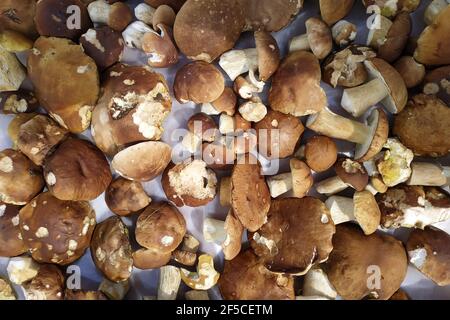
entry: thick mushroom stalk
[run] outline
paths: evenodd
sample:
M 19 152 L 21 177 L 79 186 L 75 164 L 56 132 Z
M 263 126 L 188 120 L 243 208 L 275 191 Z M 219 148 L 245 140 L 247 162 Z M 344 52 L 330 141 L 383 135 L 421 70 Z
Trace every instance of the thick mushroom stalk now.
M 319 59 L 323 59 L 331 52 L 333 43 L 332 37 L 332 33 L 330 29 L 325 22 L 318 18 L 313 17 L 308 19 L 305 23 L 306 29 L 306 34 L 295 37 L 290 40 L 289 47 L 289 52 L 298 51 L 307 51 L 311 50 L 315 56 Z
M 331 299 L 333 300 L 337 298 L 337 293 L 336 291 L 330 282 L 327 275 L 321 268 L 313 268 L 306 274 L 304 278 L 302 296 L 310 299 L 313 297 L 319 297 L 323 299 Z
M 176 300 L 176 299 L 181 281 L 181 276 L 180 269 L 176 267 L 172 266 L 164 266 L 160 268 L 160 276 L 159 280 L 157 300 Z
M 281 195 L 288 192 L 288 191 L 293 190 L 293 196 L 298 198 L 302 198 L 306 195 L 313 184 L 313 180 L 310 169 L 303 161 L 296 159 L 290 159 L 290 166 L 291 172 L 287 173 L 283 173 L 278 175 L 267 178 L 267 182 L 272 198 L 276 198 Z
M 222 55 L 220 59 L 219 64 L 233 82 L 240 75 L 244 74 L 251 71 L 256 72 L 258 65 L 258 54 L 256 48 L 251 48 L 247 49 L 237 50 L 232 50 L 227 52 Z
M 343 93 L 341 104 L 344 109 L 352 114 L 353 116 L 358 117 L 362 115 L 372 106 L 383 100 L 389 93 L 388 89 L 383 81 L 379 79 L 374 79 L 358 87 L 345 89 Z
M 340 192 L 348 188 L 349 186 L 348 184 L 344 182 L 341 178 L 337 176 L 334 176 L 323 180 L 315 185 L 316 191 L 321 194 L 323 194 L 329 196 Z
M 450 184 L 450 166 L 442 166 L 439 164 L 434 163 L 418 162 L 411 163 L 412 174 L 407 182 L 408 185 L 427 186 L 445 186 Z

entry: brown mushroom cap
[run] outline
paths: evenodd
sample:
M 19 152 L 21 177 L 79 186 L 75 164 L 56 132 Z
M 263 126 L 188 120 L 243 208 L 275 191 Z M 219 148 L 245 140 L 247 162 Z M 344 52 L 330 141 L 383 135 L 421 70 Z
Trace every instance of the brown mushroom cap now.
M 35 26 L 34 19 L 36 11 L 36 0 L 23 0 L 19 1 L 15 0 L 5 0 L 0 2 L 0 12 L 3 12 L 0 16 L 0 25 L 5 29 L 19 32 L 33 39 L 38 36 Z
M 151 199 L 146 193 L 141 183 L 136 181 L 132 181 L 121 177 L 119 177 L 112 181 L 105 193 L 105 201 L 109 209 L 116 214 L 120 216 L 128 216 L 138 212 L 148 206 L 151 201 Z
M 27 203 L 44 188 L 44 180 L 42 176 L 41 169 L 24 155 L 18 151 L 10 149 L 6 149 L 0 152 L 0 201 L 2 202 L 19 205 L 23 205 Z
M 326 261 L 333 248 L 332 243 L 332 237 L 335 232 L 335 228 L 328 209 L 320 200 L 309 197 L 300 199 L 294 198 L 277 199 L 272 201 L 268 216 L 268 220 L 252 237 L 250 243 L 256 254 L 261 257 L 264 264 L 271 272 L 280 273 L 286 273 L 300 275 L 304 274 L 314 265 Z
M 447 66 L 439 67 L 427 73 L 424 79 L 423 86 L 423 93 L 428 94 L 434 94 L 444 102 L 449 103 L 450 101 L 450 65 Z
M 174 82 L 174 93 L 177 100 L 181 103 L 186 103 L 191 101 L 197 104 L 212 102 L 218 99 L 222 94 L 225 88 L 225 81 L 223 75 L 214 65 L 201 61 L 197 61 L 187 64 L 178 70 Z
M 343 182 L 349 185 L 353 188 L 358 191 L 362 191 L 367 186 L 369 179 L 368 173 L 362 163 L 348 159 L 342 158 L 337 161 L 334 167 L 336 173 Z
M 244 17 L 242 8 L 239 0 L 187 0 L 177 15 L 174 26 L 174 37 L 177 45 L 181 52 L 191 59 L 212 62 L 223 53 L 233 48 L 241 33 L 244 25 Z
M 447 5 L 447 7 L 441 11 L 432 24 L 425 28 L 425 29 L 420 36 L 417 42 L 417 47 L 413 57 L 419 62 L 426 65 L 435 65 L 450 64 L 450 37 L 448 36 L 450 32 L 450 6 Z
M 18 256 L 26 252 L 27 248 L 23 242 L 22 237 L 20 233 L 19 222 L 19 213 L 20 207 L 18 206 L 11 205 L 0 203 L 0 257 L 11 257 Z
M 65 265 L 69 264 L 81 257 L 89 246 L 92 234 L 96 223 L 94 211 L 88 202 L 80 201 L 62 201 L 52 196 L 48 191 L 40 194 L 24 207 L 20 211 L 20 229 L 25 243 L 29 249 L 33 258 L 38 262 Z
M 139 181 L 149 181 L 160 175 L 168 165 L 171 159 L 171 147 L 163 142 L 147 141 L 131 146 L 121 151 L 115 155 L 112 161 L 112 168 L 122 176 L 127 179 Z
M 421 64 L 415 61 L 414 57 L 408 56 L 404 56 L 397 60 L 394 66 L 403 79 L 407 88 L 412 88 L 420 84 L 424 78 L 426 73 L 425 67 Z
M 444 231 L 433 227 L 428 227 L 423 230 L 415 229 L 411 233 L 406 245 L 409 257 L 409 261 L 418 268 L 421 272 L 440 286 L 446 286 L 450 285 L 450 235 Z
M 49 191 L 57 198 L 63 200 L 92 200 L 96 198 L 105 191 L 112 179 L 111 171 L 107 160 L 103 153 L 91 143 L 85 140 L 75 139 L 68 139 L 59 146 L 54 153 L 47 158 L 44 165 L 44 175 Z
M 91 112 L 94 107 L 98 97 L 99 91 L 99 77 L 96 66 L 94 61 L 84 53 L 82 47 L 69 40 L 60 38 L 49 38 L 41 37 L 34 43 L 34 48 L 28 59 L 28 73 L 35 88 L 35 92 L 41 104 L 58 123 L 72 132 L 77 133 L 81 133 L 89 127 L 91 118 Z M 52 87 L 52 91 L 47 89 Z
M 373 109 L 366 121 L 368 126 L 370 130 L 371 135 L 367 139 L 365 143 L 361 144 L 357 144 L 355 150 L 355 159 L 360 162 L 367 161 L 371 159 L 381 151 L 388 138 L 389 134 L 389 121 L 387 116 L 385 112 L 381 109 Z
M 34 113 L 20 113 L 15 116 L 10 122 L 7 129 L 8 135 L 11 141 L 12 141 L 13 149 L 17 149 L 18 139 L 21 125 L 27 122 L 38 114 Z
M 345 17 L 351 10 L 354 4 L 354 0 L 344 0 L 338 2 L 334 0 L 320 0 L 319 2 L 321 15 L 323 20 L 330 26 L 334 24 Z
M 322 172 L 327 170 L 333 166 L 337 159 L 337 148 L 336 144 L 333 139 L 326 136 L 313 136 L 307 140 L 305 147 L 305 160 L 308 165 L 313 171 L 318 172 Z
M 391 27 L 387 33 L 385 42 L 378 47 L 378 57 L 388 62 L 392 62 L 400 57 L 407 43 L 410 34 L 412 29 L 412 25 L 411 20 L 409 13 L 405 12 L 400 12 L 395 18 Z
M 155 29 L 159 32 L 148 32 L 144 34 L 141 40 L 142 42 L 142 50 L 147 54 L 148 58 L 148 63 L 151 67 L 160 68 L 164 68 L 168 67 L 177 63 L 179 58 L 177 49 L 173 42 L 170 28 L 163 24 L 158 24 Z
M 12 92 L 0 92 L 0 108 L 2 108 L 2 112 L 6 114 L 18 114 L 23 113 L 34 112 L 39 108 L 39 103 L 33 92 L 27 90 L 19 89 L 18 91 Z
M 164 4 L 157 7 L 156 8 L 153 15 L 152 23 L 153 29 L 157 29 L 157 26 L 161 24 L 169 28 L 173 27 L 176 18 L 176 14 L 173 8 L 167 5 Z
M 120 2 L 116 2 L 111 5 L 111 10 L 109 15 L 107 24 L 113 29 L 120 32 L 124 30 L 133 20 L 133 14 L 130 7 L 126 3 Z
M 133 259 L 135 268 L 146 270 L 147 269 L 156 269 L 166 265 L 170 262 L 172 256 L 172 252 L 162 252 L 158 250 L 148 249 L 139 249 L 133 253 Z
M 256 31 L 254 34 L 258 58 L 258 62 L 259 80 L 266 81 L 275 73 L 279 66 L 280 62 L 280 51 L 277 42 L 269 32 L 261 31 Z
M 37 30 L 41 36 L 68 38 L 74 41 L 78 40 L 81 35 L 89 29 L 92 25 L 86 6 L 82 2 L 81 0 L 41 0 L 36 2 L 36 13 L 34 19 Z M 75 16 L 78 20 L 71 22 L 75 25 L 70 25 L 70 19 L 74 19 L 73 15 L 74 11 L 68 10 L 72 5 L 78 8 L 79 15 Z
M 320 111 L 327 106 L 327 98 L 325 92 L 320 86 L 321 73 L 319 63 L 316 57 L 311 53 L 304 51 L 294 51 L 283 61 L 274 76 L 269 95 L 269 103 L 273 110 L 296 116 L 303 116 L 316 113 Z
M 187 126 L 188 130 L 198 136 L 204 141 L 212 142 L 216 140 L 216 137 L 219 133 L 217 125 L 212 117 L 204 113 L 197 113 L 192 116 L 188 119 Z
M 253 232 L 259 229 L 265 223 L 270 206 L 271 199 L 269 189 L 264 178 L 261 174 L 261 168 L 259 162 L 254 156 L 248 154 L 239 159 L 233 170 L 231 177 L 231 205 L 236 216 L 245 228 Z
M 416 155 L 437 157 L 446 155 L 450 150 L 450 130 L 447 129 L 450 127 L 450 109 L 444 102 L 433 96 L 420 94 L 411 98 L 403 112 L 396 115 L 393 133 L 398 136 L 401 141 L 405 146 L 413 151 Z
M 227 215 L 224 226 L 227 235 L 225 240 L 222 244 L 222 249 L 226 260 L 232 260 L 240 253 L 242 245 L 242 236 L 244 232 L 244 229 L 241 223 L 236 217 L 232 210 L 230 210 Z
M 129 237 L 128 229 L 118 216 L 113 216 L 102 222 L 97 225 L 92 236 L 92 238 L 90 246 L 92 258 L 98 269 L 111 281 L 118 282 L 127 280 L 131 274 L 133 263 L 131 247 Z
M 359 227 L 353 224 L 341 224 L 336 227 L 336 233 L 333 238 L 333 249 L 328 260 L 325 265 L 325 271 L 331 283 L 341 297 L 347 300 L 358 300 L 369 297 L 381 300 L 387 300 L 398 290 L 406 275 L 408 263 L 405 250 L 401 242 L 389 235 L 373 234 L 366 237 Z M 371 277 L 376 277 L 378 271 L 380 272 L 378 281 L 374 281 L 374 285 L 369 288 L 368 283 L 372 284 Z M 379 286 L 376 285 L 379 280 Z
M 236 157 L 236 147 L 234 137 L 225 137 L 225 142 L 218 141 L 211 143 L 202 143 L 202 152 L 203 160 L 207 163 L 208 167 L 214 170 L 228 170 L 234 164 Z M 229 141 L 232 144 L 228 144 Z
M 295 298 L 294 287 L 294 281 L 291 276 L 275 274 L 266 269 L 252 250 L 249 249 L 242 252 L 235 258 L 229 261 L 225 261 L 224 271 L 219 279 L 218 284 L 223 299 L 228 300 L 292 300 Z
M 141 213 L 137 221 L 135 235 L 136 233 L 136 241 L 145 248 L 158 251 L 162 253 L 174 251 L 181 243 L 186 233 L 186 223 L 184 218 L 177 208 L 168 203 L 153 203 Z
M 178 11 L 183 5 L 186 1 L 187 0 L 145 0 L 145 2 L 154 8 L 157 8 L 162 5 L 167 5 L 171 7 L 175 10 Z
M 58 266 L 50 264 L 42 264 L 39 268 L 38 273 L 31 281 L 24 284 L 23 286 L 25 294 L 27 300 L 64 300 L 64 295 L 65 281 L 64 276 L 62 272 Z
M 220 97 L 211 103 L 216 110 L 221 113 L 225 113 L 230 116 L 234 115 L 236 111 L 237 97 L 232 88 L 226 86 Z
M 305 23 L 309 45 L 311 50 L 318 59 L 322 59 L 326 58 L 331 51 L 333 47 L 333 43 L 332 34 L 330 29 L 325 22 L 320 19 L 321 18 L 311 17 Z
M 308 165 L 304 162 L 293 157 L 290 161 L 290 167 L 292 178 L 292 190 L 293 196 L 297 198 L 301 198 L 305 197 L 313 185 L 314 184 L 314 180 L 312 175 L 311 170 Z
M 355 191 L 353 198 L 354 207 L 353 209 L 356 220 L 366 235 L 370 235 L 376 231 L 380 225 L 381 215 L 380 209 L 374 196 L 370 191 L 365 190 L 363 191 Z
M 305 129 L 302 123 L 298 118 L 275 111 L 269 109 L 267 114 L 264 119 L 254 125 L 257 132 L 260 153 L 262 151 L 267 158 L 285 158 L 290 156 L 294 153 L 296 145 Z

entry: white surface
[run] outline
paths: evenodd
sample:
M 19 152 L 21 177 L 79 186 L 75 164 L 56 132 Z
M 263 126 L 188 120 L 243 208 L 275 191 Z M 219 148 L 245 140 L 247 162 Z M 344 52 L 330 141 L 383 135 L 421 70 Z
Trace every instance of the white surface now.
M 214 201 L 202 208 L 179 208 L 187 222 L 188 231 L 202 242 L 200 250 L 214 255 L 217 267 L 221 270 L 223 258 L 219 246 L 204 242 L 202 235 L 202 222 L 205 217 L 224 219 L 229 209 L 220 206 L 217 196 Z M 410 266 L 405 280 L 402 287 L 413 299 L 450 299 L 450 286 L 444 287 L 438 287 L 414 268 Z M 305 33 L 304 21 L 311 16 L 319 16 L 318 1 L 306 0 L 305 7 L 289 27 L 275 34 L 283 56 L 287 53 L 288 42 L 289 38 Z M 144 296 L 156 295 L 158 274 L 158 270 L 149 270 L 143 271 L 135 269 L 131 278 L 132 289 L 128 295 L 129 299 L 140 299 Z M 171 135 L 174 129 L 181 128 L 186 128 L 186 123 L 191 115 L 200 111 L 200 107 L 192 104 L 179 105 L 174 99 L 172 112 L 165 125 L 165 131 L 162 140 L 173 145 Z M 82 289 L 96 290 L 102 279 L 101 273 L 95 268 L 89 252 L 75 263 L 81 267 L 82 275 Z M 367 16 L 360 0 L 356 0 L 352 14 L 345 19 L 358 25 L 358 35 L 355 43 L 365 44 L 367 32 L 366 22 Z M 165 196 L 160 184 L 160 177 L 145 184 L 145 189 L 154 201 L 166 200 Z M 338 105 L 343 91 L 333 89 L 327 85 L 323 84 L 328 96 L 330 108 L 336 112 L 346 114 Z M 91 202 L 97 214 L 97 221 L 100 222 L 113 214 L 106 207 L 103 195 Z M 413 35 L 418 35 L 424 27 L 423 18 L 423 10 L 430 0 L 422 0 L 422 6 L 412 15 L 413 23 Z M 0 115 L 0 122 L 0 149 L 11 147 L 6 128 L 12 116 Z M 124 61 L 131 64 L 145 64 L 145 59 L 143 55 L 136 51 L 127 50 Z M 156 71 L 163 73 L 171 86 L 177 69 L 187 62 L 183 58 L 177 66 L 168 69 Z M 247 33 L 243 35 L 236 46 L 240 48 L 253 47 L 252 34 Z M 340 152 L 347 154 L 352 151 L 353 147 L 350 143 L 339 143 Z M 409 231 L 400 228 L 393 233 L 400 239 L 406 241 Z M 0 275 L 5 275 L 8 259 L 0 257 Z M 438 227 L 450 233 L 450 221 L 438 225 Z M 137 217 L 123 219 L 128 226 L 132 226 Z M 210 293 L 211 298 L 219 298 L 218 289 L 214 288 Z M 316 176 L 314 180 L 319 181 L 332 173 L 328 172 Z M 286 161 L 282 161 L 280 172 L 288 168 Z M 450 165 L 450 157 L 441 160 L 445 165 Z M 303 140 L 311 135 L 311 131 L 303 134 Z M 128 1 L 135 4 L 143 1 Z M 219 177 L 224 173 L 218 172 Z M 88 131 L 85 136 L 90 137 Z M 186 289 L 182 287 L 181 292 Z

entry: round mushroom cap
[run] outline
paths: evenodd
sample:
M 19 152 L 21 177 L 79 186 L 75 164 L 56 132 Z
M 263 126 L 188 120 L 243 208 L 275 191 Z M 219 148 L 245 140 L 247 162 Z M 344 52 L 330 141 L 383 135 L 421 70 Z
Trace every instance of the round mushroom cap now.
M 231 179 L 231 205 L 234 213 L 245 228 L 252 232 L 257 230 L 265 223 L 270 207 L 271 199 L 269 189 L 261 172 L 261 167 L 257 159 L 252 154 L 246 154 L 238 160 L 232 172 Z
M 320 19 L 315 17 L 310 17 L 305 23 L 307 34 L 308 40 L 311 50 L 318 59 L 325 59 L 332 50 L 333 44 L 332 34 L 330 29 L 325 22 Z
M 275 73 L 279 66 L 280 62 L 280 51 L 278 45 L 276 41 L 270 33 L 265 31 L 257 31 L 254 33 L 256 48 L 257 50 L 258 62 L 259 80 L 266 81 Z
M 92 236 L 92 238 L 90 246 L 92 258 L 98 269 L 110 280 L 115 282 L 126 281 L 131 275 L 132 268 L 133 264 L 132 253 L 129 237 L 128 229 L 118 216 L 113 216 L 102 222 L 97 225 Z
M 420 94 L 411 98 L 406 107 L 400 114 L 396 115 L 393 132 L 407 148 L 411 149 L 415 155 L 437 157 L 444 156 L 450 152 L 450 130 L 447 129 L 450 127 L 450 109 L 445 103 L 434 96 L 428 95 Z
M 10 149 L 6 149 L 0 152 L 0 201 L 6 203 L 18 205 L 24 205 L 28 202 L 44 188 L 44 180 L 42 176 L 41 168 L 37 166 L 23 154 L 21 152 Z
M 0 257 L 13 257 L 18 256 L 26 252 L 27 248 L 23 242 L 22 237 L 20 233 L 19 222 L 19 213 L 20 207 L 12 205 L 0 203 Z
M 368 174 L 365 168 L 361 163 L 348 158 L 340 158 L 336 163 L 334 167 L 335 171 L 337 175 L 342 181 L 358 191 L 363 191 L 367 185 L 369 180 Z
M 112 168 L 124 178 L 137 181 L 149 181 L 160 175 L 168 165 L 171 159 L 171 148 L 169 145 L 162 142 L 152 141 L 147 141 L 131 146 L 121 151 L 115 155 L 112 161 Z
M 314 180 L 312 175 L 311 170 L 306 163 L 296 158 L 292 158 L 289 163 L 292 177 L 292 191 L 293 197 L 300 198 L 305 197 L 313 185 L 314 184 Z
M 186 233 L 186 223 L 183 216 L 175 206 L 165 202 L 163 203 L 156 203 L 149 206 L 140 214 L 137 221 L 135 234 L 136 236 L 136 241 L 144 248 L 157 251 L 163 253 L 174 251 L 181 243 Z
M 168 67 L 177 63 L 179 59 L 178 51 L 172 40 L 170 28 L 163 24 L 158 24 L 155 29 L 156 29 L 160 32 L 148 32 L 144 34 L 141 40 L 142 42 L 142 50 L 147 54 L 148 58 L 148 63 L 151 67 L 160 68 L 164 68 Z
M 354 0 L 345 0 L 341 1 L 329 0 L 320 0 L 319 2 L 321 15 L 322 19 L 330 26 L 334 24 L 345 17 L 351 10 L 354 4 Z
M 224 300 L 294 300 L 295 296 L 294 287 L 294 278 L 288 275 L 275 274 L 266 269 L 259 259 L 250 248 L 239 254 L 237 257 L 229 261 L 225 261 L 224 270 L 218 282 L 220 292 Z
M 242 245 L 242 236 L 244 232 L 244 229 L 241 223 L 236 217 L 232 209 L 228 213 L 225 222 L 224 227 L 226 234 L 226 238 L 222 245 L 222 249 L 226 260 L 232 260 L 240 253 Z
M 410 56 L 404 56 L 397 60 L 394 66 L 403 79 L 407 88 L 413 88 L 421 83 L 425 76 L 426 71 L 424 66 L 420 63 L 416 62 L 414 58 Z
M 156 8 L 157 8 L 162 5 L 167 5 L 169 6 L 176 11 L 178 11 L 183 5 L 186 1 L 187 0 L 145 0 L 145 3 L 149 4 L 151 7 Z
M 38 35 L 35 26 L 34 19 L 36 11 L 36 0 L 4 0 L 0 2 L 0 12 L 5 13 L 14 13 L 12 14 L 0 14 L 0 25 L 6 30 L 10 30 L 18 32 L 23 34 L 32 39 L 35 39 Z
M 66 201 L 60 200 L 52 196 L 48 191 L 40 194 L 24 207 L 20 211 L 20 228 L 24 242 L 30 251 L 32 256 L 36 261 L 44 263 L 52 263 L 62 265 L 68 265 L 81 257 L 89 246 L 96 222 L 95 217 L 95 213 L 89 203 L 84 201 Z
M 103 153 L 91 143 L 85 140 L 75 139 L 68 139 L 59 146 L 54 153 L 47 158 L 44 165 L 44 175 L 49 191 L 57 198 L 63 200 L 92 200 L 96 198 L 105 191 L 112 179 L 112 176 L 109 164 Z
M 381 214 L 380 209 L 374 196 L 370 191 L 365 190 L 363 191 L 355 191 L 353 198 L 354 207 L 353 209 L 356 220 L 366 235 L 369 235 L 377 231 L 377 230 L 380 225 L 381 218 Z
M 150 269 L 156 269 L 166 265 L 170 262 L 172 256 L 172 252 L 162 252 L 158 250 L 148 249 L 140 249 L 134 252 L 133 251 L 133 256 L 134 266 L 139 269 L 145 270 Z
M 294 153 L 297 143 L 300 139 L 305 129 L 301 121 L 296 117 L 275 111 L 269 109 L 267 115 L 259 122 L 255 123 L 254 127 L 257 132 L 259 149 L 259 152 L 269 159 L 277 159 L 289 157 Z
M 268 217 L 268 221 L 256 232 L 251 237 L 250 243 L 256 254 L 261 258 L 263 263 L 271 272 L 301 275 L 305 274 L 312 266 L 326 261 L 333 248 L 332 243 L 332 238 L 335 231 L 335 227 L 328 209 L 320 200 L 310 197 L 306 197 L 301 199 L 295 198 L 291 198 L 277 199 L 272 201 Z
M 197 104 L 213 102 L 221 96 L 225 88 L 225 80 L 222 73 L 212 64 L 201 61 L 196 61 L 185 65 L 178 70 L 174 82 L 174 94 L 177 100 L 181 103 L 186 103 L 191 101 Z
M 113 29 L 120 32 L 124 30 L 133 20 L 133 14 L 130 7 L 126 3 L 120 2 L 116 2 L 111 5 L 107 24 Z
M 21 113 L 14 116 L 14 117 L 10 122 L 7 129 L 8 135 L 11 141 L 12 141 L 13 149 L 17 149 L 18 139 L 21 125 L 22 125 L 37 115 L 36 113 Z
M 336 233 L 333 238 L 333 249 L 325 266 L 325 271 L 331 283 L 341 297 L 347 300 L 360 300 L 365 298 L 369 298 L 383 300 L 387 300 L 398 290 L 406 275 L 408 264 L 406 253 L 402 243 L 398 240 L 391 236 L 376 233 L 366 236 L 358 226 L 354 224 L 341 224 L 336 227 Z
M 294 51 L 287 56 L 278 69 L 273 78 L 272 82 L 272 86 L 269 93 L 269 104 L 273 110 L 296 116 L 303 116 L 319 112 L 326 107 L 328 103 L 325 91 L 320 87 L 321 73 L 319 62 L 312 53 L 304 51 Z
M 65 281 L 64 276 L 62 272 L 58 266 L 50 264 L 41 264 L 39 268 L 37 275 L 29 282 L 23 284 L 26 300 L 63 300 L 64 298 Z
M 174 25 L 174 38 L 177 45 L 181 52 L 185 54 L 189 59 L 212 62 L 223 53 L 233 48 L 243 29 L 244 25 L 244 16 L 240 0 L 187 0 L 178 13 Z
M 204 141 L 212 142 L 216 140 L 216 137 L 219 133 L 217 125 L 212 117 L 204 113 L 196 113 L 188 119 L 187 126 L 188 130 L 196 135 Z
M 440 286 L 446 286 L 450 285 L 450 235 L 444 231 L 430 226 L 422 230 L 418 229 L 414 229 L 411 233 L 407 242 L 406 247 L 410 262 L 421 272 L 433 281 Z
M 408 40 L 410 34 L 412 29 L 412 25 L 411 20 L 409 13 L 405 12 L 400 12 L 395 18 L 392 25 L 387 33 L 385 42 L 378 47 L 378 58 L 383 59 L 388 62 L 392 62 L 399 58 L 404 50 Z
M 381 109 L 373 109 L 369 115 L 366 121 L 369 128 L 370 135 L 368 136 L 366 141 L 362 144 L 357 144 L 355 148 L 355 154 L 354 159 L 360 162 L 364 162 L 369 160 L 376 156 L 383 148 L 388 138 L 389 134 L 389 121 L 387 116 L 385 112 Z
M 105 201 L 109 209 L 116 214 L 120 216 L 128 216 L 138 212 L 148 206 L 151 201 L 151 199 L 146 193 L 141 183 L 136 181 L 132 181 L 121 177 L 114 179 L 108 187 L 105 193 Z
M 89 29 L 92 25 L 87 8 L 81 0 L 39 0 L 36 4 L 36 13 L 34 19 L 37 31 L 42 36 L 66 38 L 77 41 L 81 35 Z M 74 7 L 79 8 L 76 10 L 70 9 Z
M 305 147 L 305 160 L 307 164 L 313 171 L 318 172 L 322 172 L 327 170 L 333 166 L 337 160 L 338 151 L 336 144 L 333 139 L 326 136 L 313 136 L 307 140 Z
M 89 127 L 91 118 L 91 112 L 97 101 L 99 93 L 99 76 L 95 62 L 83 52 L 82 47 L 67 39 L 40 37 L 35 43 L 31 53 L 28 58 L 28 73 L 34 86 L 36 95 L 41 104 L 60 125 L 74 133 L 81 133 Z
M 216 110 L 221 113 L 225 113 L 230 116 L 234 115 L 236 111 L 237 97 L 232 88 L 228 87 L 225 87 L 223 92 L 219 98 L 212 102 L 211 103 Z

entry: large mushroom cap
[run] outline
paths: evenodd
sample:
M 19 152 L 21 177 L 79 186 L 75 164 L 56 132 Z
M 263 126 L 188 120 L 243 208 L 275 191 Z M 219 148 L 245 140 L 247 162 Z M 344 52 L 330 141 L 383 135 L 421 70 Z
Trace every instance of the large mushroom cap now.
M 391 236 L 378 234 L 373 234 L 369 236 L 365 236 L 358 226 L 351 224 L 344 224 L 336 226 L 336 233 L 333 238 L 333 249 L 325 266 L 326 272 L 330 281 L 341 297 L 347 300 L 358 300 L 366 298 L 373 298 L 383 300 L 389 299 L 399 288 L 405 277 L 408 263 L 405 250 L 401 242 Z
M 286 114 L 290 114 L 296 116 L 303 116 L 316 113 L 320 111 L 327 106 L 327 98 L 325 92 L 320 86 L 321 72 L 319 62 L 313 54 L 305 51 L 294 51 L 283 61 L 274 76 L 269 95 L 269 102 L 272 109 Z
M 351 10 L 354 4 L 354 0 L 344 0 L 340 1 L 330 0 L 320 0 L 319 2 L 321 15 L 323 20 L 330 26 L 331 26 L 346 16 Z
M 19 213 L 20 207 L 18 206 L 11 205 L 0 203 L 0 257 L 12 257 L 20 255 L 26 252 L 27 248 L 23 242 L 22 237 L 20 233 L 19 222 Z
M 327 260 L 329 254 L 333 248 L 332 243 L 332 238 L 335 231 L 335 227 L 328 209 L 320 200 L 309 197 L 300 199 L 294 198 L 277 199 L 272 201 L 268 217 L 268 221 L 256 232 L 252 234 L 251 245 L 257 255 L 261 257 L 263 263 L 271 272 L 280 273 L 287 273 L 299 275 L 305 274 L 313 265 Z
M 226 300 L 293 300 L 295 296 L 294 289 L 294 281 L 292 277 L 283 275 L 279 275 L 272 273 L 264 267 L 252 250 L 249 249 L 242 252 L 234 259 L 230 261 L 225 261 L 224 270 L 218 282 L 219 288 L 223 298 Z
M 244 17 L 241 5 L 239 0 L 188 0 L 183 6 L 177 14 L 174 26 L 174 37 L 177 45 L 181 52 L 191 59 L 212 62 L 224 52 L 233 48 L 241 33 L 244 25 Z
M 446 155 L 450 150 L 450 109 L 445 103 L 434 96 L 428 95 L 420 94 L 413 97 L 408 103 L 406 108 L 399 114 L 395 118 L 395 122 L 393 130 L 394 134 L 398 136 L 401 141 L 405 146 L 413 151 L 416 155 L 437 157 Z

